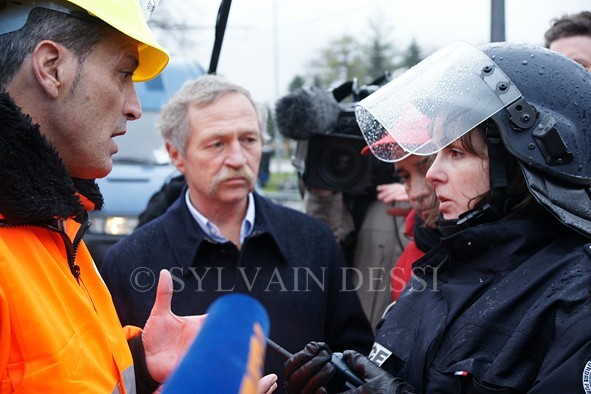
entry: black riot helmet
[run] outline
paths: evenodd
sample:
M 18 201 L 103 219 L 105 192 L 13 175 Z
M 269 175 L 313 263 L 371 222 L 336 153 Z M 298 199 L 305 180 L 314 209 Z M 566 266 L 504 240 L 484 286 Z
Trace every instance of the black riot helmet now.
M 591 237 L 591 74 L 580 65 L 565 56 L 538 46 L 504 43 L 496 43 L 477 48 L 459 41 L 443 48 L 359 103 L 356 108 L 356 116 L 362 132 L 374 154 L 383 160 L 395 162 L 409 154 L 425 155 L 434 154 L 484 122 L 495 125 L 505 150 L 519 161 L 529 192 L 564 224 Z M 387 134 L 395 141 L 386 145 L 376 143 L 383 140 Z M 413 125 L 422 124 L 419 137 Z M 496 180 L 491 175 L 491 186 Z

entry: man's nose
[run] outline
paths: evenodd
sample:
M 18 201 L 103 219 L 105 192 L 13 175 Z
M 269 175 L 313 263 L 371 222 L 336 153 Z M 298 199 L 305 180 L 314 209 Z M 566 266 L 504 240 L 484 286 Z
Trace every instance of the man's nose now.
M 136 120 L 140 118 L 142 114 L 141 104 L 134 86 L 132 84 L 131 88 L 126 91 L 126 95 L 123 109 L 123 113 L 128 120 Z
M 239 141 L 233 141 L 229 146 L 226 159 L 226 163 L 231 166 L 236 167 L 242 166 L 246 164 L 246 157 L 243 149 Z

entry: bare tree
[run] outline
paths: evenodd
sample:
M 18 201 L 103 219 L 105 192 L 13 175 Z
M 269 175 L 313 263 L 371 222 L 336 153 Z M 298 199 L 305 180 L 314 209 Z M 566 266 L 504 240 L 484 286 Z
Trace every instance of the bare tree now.
M 399 70 L 404 70 L 417 63 L 421 60 L 421 49 L 414 39 L 404 52 L 398 51 L 391 36 L 391 29 L 384 20 L 383 16 L 379 15 L 369 22 L 368 35 L 368 42 L 362 42 L 356 37 L 346 34 L 329 42 L 325 48 L 320 50 L 318 56 L 309 62 L 307 73 L 295 76 L 290 85 L 290 89 L 299 87 L 305 84 L 327 89 L 356 78 L 359 85 L 368 84 L 386 73 L 395 74 Z

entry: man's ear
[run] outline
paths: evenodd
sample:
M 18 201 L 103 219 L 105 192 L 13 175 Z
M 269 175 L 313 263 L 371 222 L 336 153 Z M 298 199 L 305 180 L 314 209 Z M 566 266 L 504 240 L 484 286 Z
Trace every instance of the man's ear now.
M 183 157 L 181 153 L 175 146 L 168 142 L 165 142 L 165 146 L 169 154 L 172 163 L 181 173 L 185 173 Z
M 54 99 L 59 96 L 59 91 L 64 82 L 63 68 L 68 54 L 64 47 L 59 44 L 49 40 L 45 40 L 38 43 L 32 55 L 32 63 L 34 75 L 41 88 L 45 91 L 47 95 Z

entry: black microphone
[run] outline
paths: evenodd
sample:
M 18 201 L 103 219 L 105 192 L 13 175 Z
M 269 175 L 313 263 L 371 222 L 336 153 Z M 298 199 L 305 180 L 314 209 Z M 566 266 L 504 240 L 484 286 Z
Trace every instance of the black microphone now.
M 359 377 L 355 373 L 347 363 L 343 359 L 343 354 L 339 352 L 332 353 L 331 362 L 334 366 L 336 370 L 337 375 L 344 380 L 344 386 L 348 389 L 352 389 L 363 385 L 364 381 Z
M 310 87 L 299 89 L 277 100 L 275 106 L 275 115 L 278 131 L 285 137 L 296 140 L 306 140 L 311 138 L 315 134 L 328 134 L 337 127 L 341 109 L 333 94 L 324 90 L 314 87 Z
M 339 384 L 343 386 L 343 389 L 353 389 L 363 385 L 364 381 L 359 377 L 355 373 L 347 363 L 342 360 L 343 354 L 339 352 L 334 352 L 331 357 L 331 362 L 335 368 L 336 374 L 336 378 L 340 380 Z M 287 360 L 293 355 L 270 339 L 267 337 L 267 345 L 277 354 Z

